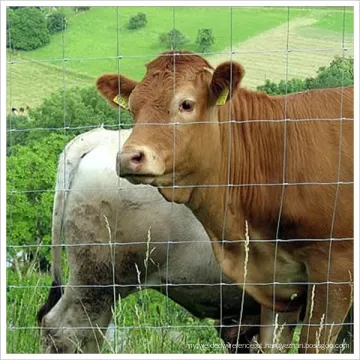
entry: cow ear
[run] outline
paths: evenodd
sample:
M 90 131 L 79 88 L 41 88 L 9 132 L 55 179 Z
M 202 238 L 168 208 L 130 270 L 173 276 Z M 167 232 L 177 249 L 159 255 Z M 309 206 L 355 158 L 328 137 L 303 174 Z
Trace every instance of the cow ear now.
M 120 106 L 124 109 L 129 110 L 128 104 L 128 100 L 131 93 L 137 84 L 137 82 L 126 77 L 122 75 L 114 74 L 105 74 L 97 79 L 96 85 L 98 90 L 108 101 L 111 105 L 116 107 Z
M 214 71 L 210 85 L 210 103 L 218 105 L 223 105 L 227 102 L 234 92 L 239 85 L 245 73 L 245 71 L 241 64 L 234 62 L 224 62 L 217 67 Z

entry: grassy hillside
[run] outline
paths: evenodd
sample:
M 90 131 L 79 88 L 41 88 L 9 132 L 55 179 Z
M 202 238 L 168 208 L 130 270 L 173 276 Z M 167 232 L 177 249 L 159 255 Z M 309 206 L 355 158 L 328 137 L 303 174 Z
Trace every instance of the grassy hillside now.
M 105 72 L 120 72 L 139 80 L 144 74 L 144 64 L 166 49 L 158 40 L 159 34 L 169 31 L 173 26 L 186 35 L 188 41 L 183 47 L 194 51 L 198 50 L 195 43 L 198 28 L 212 28 L 216 40 L 210 51 L 216 55 L 208 55 L 209 60 L 215 63 L 219 60 L 228 57 L 230 47 L 239 52 L 239 61 L 244 61 L 249 70 L 246 79 L 248 86 L 253 87 L 262 83 L 265 77 L 274 74 L 274 64 L 265 56 L 260 57 L 247 52 L 258 52 L 285 48 L 288 11 L 287 7 L 239 7 L 235 8 L 221 7 L 93 7 L 88 11 L 76 13 L 69 7 L 64 7 L 69 25 L 67 31 L 52 36 L 50 44 L 34 51 L 11 54 L 17 60 L 40 60 L 42 62 L 16 63 L 8 67 L 7 82 L 12 92 L 8 92 L 8 109 L 30 103 L 34 106 L 38 105 L 44 97 L 63 85 L 63 71 L 66 70 L 66 86 L 93 84 L 97 76 Z M 289 15 L 291 23 L 304 19 L 312 20 L 289 32 L 289 45 L 296 48 L 293 40 L 301 34 L 300 48 L 322 48 L 329 38 L 329 48 L 336 44 L 341 45 L 344 11 L 340 8 L 290 8 Z M 320 58 L 314 62 L 310 56 L 302 57 L 300 61 L 292 61 L 293 73 L 301 77 L 312 75 L 307 72 L 311 66 L 316 70 L 319 65 L 327 65 L 334 54 Z M 148 22 L 147 27 L 137 30 L 127 30 L 126 25 L 130 16 L 139 12 L 145 12 Z M 352 41 L 353 27 L 353 12 L 346 10 L 345 32 L 346 38 Z M 283 70 L 279 70 L 273 80 L 284 78 Z M 274 59 L 277 65 L 284 69 L 283 60 Z M 279 29 L 278 32 L 263 36 L 274 29 Z M 315 39 L 320 39 L 322 43 L 315 43 Z M 303 67 L 308 58 L 308 66 Z M 121 54 L 121 60 L 116 58 Z M 260 72 L 256 69 L 262 67 Z
M 354 16 L 353 12 L 349 9 L 345 9 L 345 11 L 342 9 L 335 9 L 333 10 L 327 10 L 323 15 L 319 10 L 317 13 L 318 17 L 317 22 L 314 26 L 316 28 L 342 33 L 344 29 L 345 35 L 353 34 L 354 30 Z
M 38 106 L 44 98 L 48 96 L 53 92 L 60 88 L 74 86 L 84 86 L 94 84 L 95 79 L 87 74 L 83 74 L 67 69 L 64 74 L 63 68 L 52 62 L 35 62 L 13 63 L 9 62 L 7 69 L 7 107 L 8 111 L 13 107 L 17 108 L 29 106 L 34 107 Z M 7 61 L 16 60 L 8 55 Z
M 176 8 L 168 7 L 97 7 L 85 12 L 69 16 L 69 28 L 64 34 L 58 34 L 52 37 L 51 43 L 47 46 L 31 52 L 22 52 L 21 55 L 33 59 L 61 59 L 65 57 L 71 60 L 65 64 L 68 68 L 95 76 L 105 71 L 118 71 L 117 60 L 104 58 L 120 55 L 124 57 L 119 63 L 120 70 L 139 80 L 144 72 L 143 64 L 167 48 L 159 44 L 158 38 L 161 33 L 169 31 L 174 27 L 182 32 L 189 40 L 184 47 L 193 51 L 197 50 L 195 42 L 198 28 L 212 28 L 215 38 L 215 43 L 211 51 L 216 52 L 228 47 L 231 43 L 236 44 L 287 21 L 287 8 L 235 8 L 231 11 L 229 7 L 180 7 Z M 137 30 L 127 30 L 126 26 L 130 16 L 139 12 L 145 12 L 148 22 L 147 27 Z M 291 12 L 293 17 L 305 14 L 299 10 L 295 10 Z

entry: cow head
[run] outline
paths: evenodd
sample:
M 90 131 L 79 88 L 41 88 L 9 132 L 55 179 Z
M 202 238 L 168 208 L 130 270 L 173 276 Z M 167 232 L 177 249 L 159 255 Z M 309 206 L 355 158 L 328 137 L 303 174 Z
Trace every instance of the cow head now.
M 145 77 L 139 83 L 119 74 L 106 74 L 97 79 L 97 89 L 114 106 L 120 106 L 131 111 L 135 120 L 135 125 L 132 133 L 117 156 L 117 171 L 119 176 L 124 177 L 133 183 L 150 184 L 161 187 L 160 191 L 167 199 L 186 204 L 190 196 L 193 185 L 206 184 L 208 179 L 208 173 L 218 170 L 220 138 L 218 115 L 218 108 L 230 99 L 244 74 L 242 66 L 237 63 L 226 62 L 213 69 L 205 59 L 192 53 L 184 52 L 166 52 L 148 64 Z M 176 191 L 171 187 L 175 186 Z

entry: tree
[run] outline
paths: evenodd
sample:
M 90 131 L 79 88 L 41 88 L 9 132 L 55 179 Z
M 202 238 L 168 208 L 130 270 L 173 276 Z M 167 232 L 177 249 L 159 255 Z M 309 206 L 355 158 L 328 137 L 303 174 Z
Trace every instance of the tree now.
M 44 46 L 50 42 L 50 37 L 48 29 L 46 25 L 45 16 L 39 9 L 31 7 L 23 7 L 16 10 L 8 9 L 7 40 L 7 47 L 9 48 L 21 50 L 32 50 Z
M 331 62 L 329 66 L 325 66 L 318 68 L 316 77 L 310 77 L 303 79 L 305 80 L 293 78 L 286 82 L 285 80 L 281 80 L 278 84 L 269 80 L 266 80 L 264 85 L 258 86 L 256 90 L 264 91 L 270 95 L 276 95 L 297 92 L 312 89 L 337 87 L 346 86 L 354 83 L 354 58 L 349 58 L 335 57 Z
M 43 257 L 49 258 L 50 251 L 49 247 L 36 247 L 40 244 L 50 244 L 51 216 L 57 163 L 59 154 L 63 151 L 65 145 L 71 138 L 96 126 L 105 125 L 117 130 L 119 122 L 123 124 L 131 124 L 133 118 L 128 111 L 111 108 L 93 86 L 84 88 L 68 88 L 65 92 L 61 89 L 49 96 L 39 107 L 30 110 L 28 116 L 16 116 L 11 114 L 7 116 L 7 126 L 8 130 L 7 143 L 7 229 L 9 244 L 20 246 L 20 248 L 10 248 L 10 257 L 14 258 L 16 252 L 20 251 L 22 245 L 34 245 L 34 247 L 23 247 L 24 256 L 38 258 Z M 68 127 L 75 127 L 75 129 L 65 129 Z M 122 125 L 121 127 L 125 128 L 130 126 Z M 8 131 L 12 129 L 21 131 Z
M 13 145 L 21 144 L 25 144 L 27 139 L 28 133 L 27 129 L 32 127 L 30 122 L 28 116 L 24 115 L 18 115 L 8 114 L 7 117 L 7 130 L 8 132 L 6 137 L 7 143 L 7 154 L 10 154 L 12 149 Z
M 213 43 L 214 43 L 215 39 L 213 35 L 212 29 L 202 29 L 202 28 L 198 30 L 198 33 L 196 41 L 201 52 L 205 52 L 205 51 L 209 50 Z
M 50 34 L 52 34 L 63 31 L 66 29 L 67 25 L 67 21 L 66 17 L 63 13 L 59 12 L 56 12 L 49 14 L 47 18 L 47 27 L 49 31 Z
M 30 142 L 24 146 L 18 145 L 12 148 L 12 155 L 7 157 L 7 238 L 8 244 L 17 246 L 28 245 L 22 249 L 26 255 L 40 255 L 48 258 L 50 254 L 50 248 L 46 247 L 39 247 L 37 250 L 37 245 L 51 243 L 51 219 L 53 199 L 53 190 L 54 190 L 58 156 L 63 150 L 66 143 L 70 140 L 71 136 L 56 133 L 52 133 L 47 136 Z M 10 247 L 9 252 L 12 257 L 21 250 L 21 247 L 14 248 Z M 32 244 L 35 247 L 27 247 Z
M 345 58 L 337 56 L 332 61 L 328 67 L 323 66 L 318 69 L 316 78 L 309 78 L 305 79 L 305 87 L 310 89 L 313 88 L 324 88 L 331 87 L 346 86 L 354 83 L 354 58 Z
M 159 38 L 160 44 L 164 45 L 170 49 L 178 49 L 187 42 L 186 38 L 180 31 L 176 29 L 171 29 L 168 33 L 164 33 L 160 34 Z
M 129 22 L 127 26 L 128 29 L 132 30 L 133 29 L 137 29 L 146 26 L 147 22 L 146 14 L 144 13 L 139 13 L 130 17 Z
M 40 106 L 34 109 L 30 109 L 27 117 L 8 115 L 7 120 L 8 130 L 12 130 L 7 138 L 8 142 L 8 152 L 12 152 L 10 147 L 18 144 L 25 145 L 32 140 L 39 139 L 46 136 L 55 129 L 59 129 L 59 132 L 69 134 L 73 136 L 77 135 L 94 127 L 104 125 L 110 128 L 116 128 L 119 123 L 123 124 L 121 128 L 128 128 L 127 124 L 131 124 L 133 120 L 131 114 L 127 111 L 121 109 L 120 111 L 111 107 L 97 91 L 95 86 L 81 88 L 75 87 L 65 89 L 60 89 L 46 98 Z M 17 131 L 17 130 L 31 129 L 24 131 Z

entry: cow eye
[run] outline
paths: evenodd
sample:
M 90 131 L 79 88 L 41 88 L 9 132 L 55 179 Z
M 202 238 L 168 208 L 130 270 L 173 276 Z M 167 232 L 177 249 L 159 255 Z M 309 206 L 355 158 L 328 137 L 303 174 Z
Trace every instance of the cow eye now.
M 194 106 L 194 102 L 193 102 L 189 100 L 184 100 L 180 105 L 180 111 L 183 111 L 188 112 L 192 111 Z

